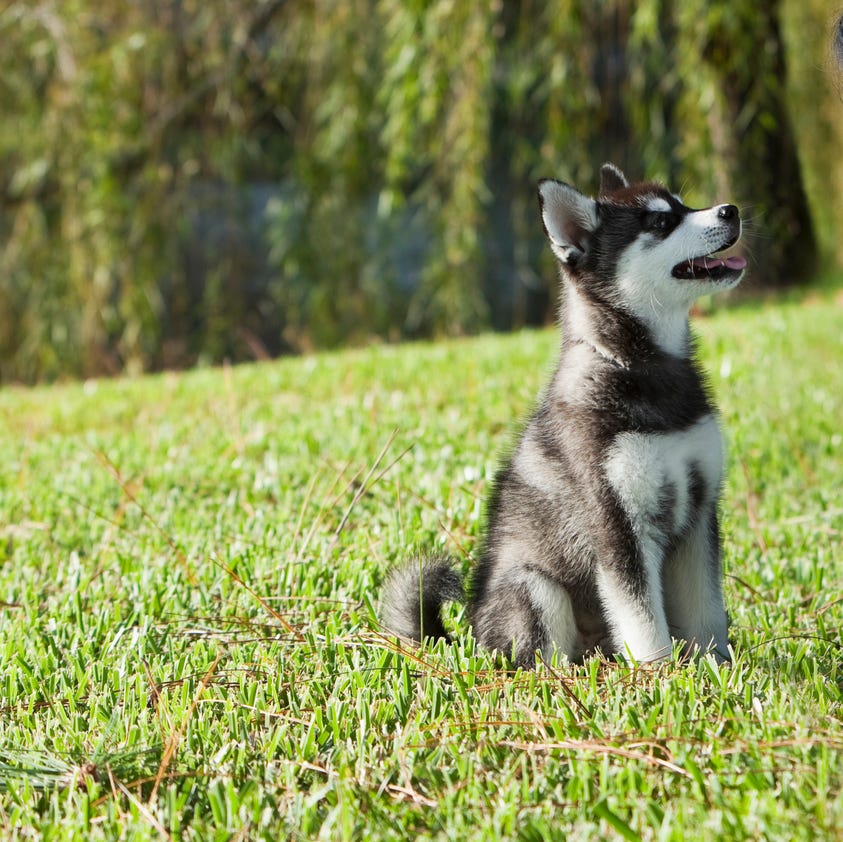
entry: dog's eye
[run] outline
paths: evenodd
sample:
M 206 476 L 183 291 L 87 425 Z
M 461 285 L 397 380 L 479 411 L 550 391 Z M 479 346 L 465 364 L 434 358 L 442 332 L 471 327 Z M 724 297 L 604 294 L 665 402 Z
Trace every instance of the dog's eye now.
M 645 214 L 643 221 L 643 229 L 650 231 L 665 232 L 673 229 L 676 225 L 677 221 L 676 214 L 671 212 L 653 211 Z

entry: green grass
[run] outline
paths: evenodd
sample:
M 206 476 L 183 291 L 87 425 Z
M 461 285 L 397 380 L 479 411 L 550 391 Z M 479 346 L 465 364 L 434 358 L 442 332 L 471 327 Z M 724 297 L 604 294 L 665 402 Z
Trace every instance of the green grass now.
M 726 589 L 736 661 L 720 671 L 706 661 L 640 669 L 593 660 L 580 668 L 551 663 L 532 673 L 507 673 L 475 646 L 457 613 L 457 643 L 409 653 L 378 633 L 374 610 L 386 568 L 420 546 L 448 549 L 469 563 L 481 526 L 483 499 L 497 462 L 552 365 L 557 335 L 549 331 L 431 345 L 384 347 L 241 368 L 0 393 L 0 837 L 28 839 L 575 839 L 839 839 L 843 833 L 843 650 L 839 633 L 843 616 L 843 309 L 826 299 L 719 311 L 696 325 L 731 447 L 724 504 Z

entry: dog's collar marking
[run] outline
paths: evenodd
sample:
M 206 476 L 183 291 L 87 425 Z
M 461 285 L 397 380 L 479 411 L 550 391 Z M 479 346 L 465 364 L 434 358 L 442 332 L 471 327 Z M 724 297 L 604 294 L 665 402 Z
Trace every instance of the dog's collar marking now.
M 613 354 L 604 345 L 597 343 L 585 338 L 580 337 L 577 341 L 585 345 L 591 349 L 602 358 L 618 367 L 622 369 L 628 369 L 630 364 Z

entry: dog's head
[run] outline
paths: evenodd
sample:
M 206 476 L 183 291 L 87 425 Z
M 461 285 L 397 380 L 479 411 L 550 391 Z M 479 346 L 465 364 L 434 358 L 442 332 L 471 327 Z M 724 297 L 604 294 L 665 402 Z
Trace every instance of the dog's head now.
M 688 308 L 698 296 L 734 287 L 740 281 L 747 262 L 740 256 L 717 257 L 717 253 L 734 246 L 741 236 L 740 210 L 730 203 L 703 209 L 691 209 L 659 183 L 630 184 L 622 172 L 610 163 L 602 166 L 600 193 L 595 201 L 564 182 L 548 179 L 539 182 L 539 196 L 543 223 L 553 251 L 571 282 L 591 300 L 618 306 L 647 322 L 660 314 Z

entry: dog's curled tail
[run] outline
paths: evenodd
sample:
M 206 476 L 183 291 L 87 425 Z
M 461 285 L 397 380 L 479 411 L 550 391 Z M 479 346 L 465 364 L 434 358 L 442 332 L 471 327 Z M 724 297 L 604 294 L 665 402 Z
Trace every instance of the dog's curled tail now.
M 465 602 L 465 597 L 462 578 L 451 560 L 445 557 L 422 557 L 395 568 L 389 574 L 384 584 L 380 612 L 381 620 L 387 631 L 402 638 L 417 642 L 427 638 L 450 638 L 442 622 L 441 609 L 446 602 Z

